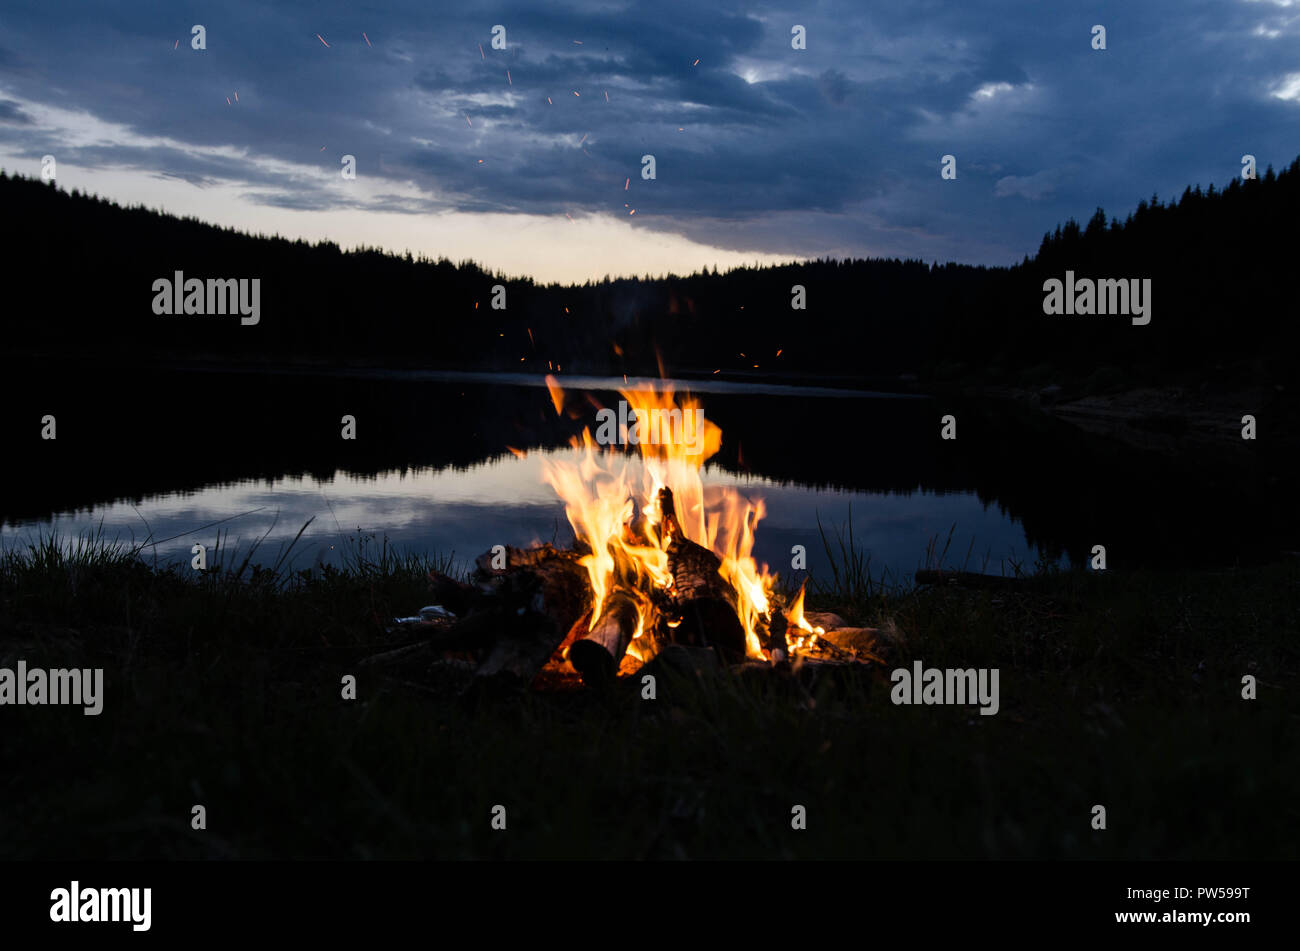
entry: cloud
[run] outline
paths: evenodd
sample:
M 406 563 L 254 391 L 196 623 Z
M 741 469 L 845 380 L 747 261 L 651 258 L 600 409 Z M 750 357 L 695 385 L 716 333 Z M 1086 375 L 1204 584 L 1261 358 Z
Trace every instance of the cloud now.
M 994 194 L 998 197 L 1018 196 L 1034 201 L 1039 201 L 1049 196 L 1056 190 L 1060 175 L 1055 170 L 1044 170 L 1028 176 L 1017 176 L 1011 175 L 1000 178 L 994 183 Z
M 33 119 L 21 109 L 18 103 L 8 100 L 0 99 L 0 123 L 7 123 L 17 125 L 29 125 L 33 123 Z
M 1234 157 L 1247 150 L 1276 165 L 1295 157 L 1293 103 L 1300 100 L 1299 39 L 1281 0 L 1226 5 L 1202 0 L 1099 1 L 1084 20 L 1029 0 L 997 6 L 952 0 L 884 8 L 837 0 L 813 6 L 756 0 L 624 4 L 595 0 L 545 4 L 504 0 L 490 13 L 411 0 L 361 10 L 338 0 L 296 0 L 271 7 L 249 0 L 182 16 L 161 0 L 87 6 L 56 19 L 36 0 L 9 0 L 0 30 L 0 148 L 10 155 L 56 154 L 62 168 L 112 170 L 233 195 L 251 230 L 288 230 L 313 213 L 491 214 L 621 221 L 637 207 L 632 232 L 741 251 L 788 255 L 881 254 L 1005 264 L 1034 249 L 1044 229 L 1103 205 L 1120 214 L 1151 193 L 1174 194 L 1190 182 L 1224 182 L 1240 170 Z M 357 156 L 358 180 L 344 188 L 337 175 L 342 154 Z M 938 177 L 939 156 L 957 155 L 960 179 L 947 184 Z M 208 50 L 189 49 L 189 21 L 206 25 Z M 1092 22 L 1108 24 L 1108 51 L 1090 49 Z M 791 49 L 790 25 L 807 27 L 807 50 Z M 491 49 L 491 27 L 507 27 L 507 50 Z M 644 154 L 656 156 L 657 179 L 639 178 Z
M 1287 75 L 1277 82 L 1270 94 L 1274 97 L 1284 100 L 1300 102 L 1300 72 L 1294 72 Z

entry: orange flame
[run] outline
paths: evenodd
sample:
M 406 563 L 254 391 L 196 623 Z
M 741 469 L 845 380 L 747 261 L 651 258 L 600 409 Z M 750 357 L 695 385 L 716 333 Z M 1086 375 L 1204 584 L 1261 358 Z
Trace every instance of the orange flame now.
M 668 519 L 685 538 L 713 552 L 721 562 L 719 572 L 736 592 L 736 611 L 745 633 L 747 654 L 763 657 L 758 631 L 760 622 L 770 617 L 774 578 L 752 558 L 756 526 L 765 514 L 762 501 L 750 501 L 730 487 L 706 486 L 701 475 L 704 463 L 721 449 L 721 429 L 705 418 L 700 403 L 688 394 L 678 400 L 670 384 L 620 390 L 625 404 L 618 413 L 602 407 L 595 437 L 588 427 L 573 444 L 580 451 L 577 461 L 543 460 L 543 477 L 565 503 L 566 514 L 579 542 L 591 550 L 578 560 L 587 570 L 594 600 L 589 626 L 599 619 L 604 605 L 615 589 L 631 597 L 637 606 L 638 634 L 659 622 L 652 596 L 654 589 L 669 591 L 673 580 L 668 568 L 668 550 L 672 537 Z M 563 392 L 553 375 L 545 378 L 557 414 L 563 406 Z M 660 512 L 660 489 L 672 489 L 676 512 Z M 619 448 L 635 443 L 636 455 Z
M 786 613 L 789 624 L 786 635 L 787 647 L 791 650 L 806 647 L 812 647 L 825 631 L 821 626 L 814 627 L 806 619 L 804 615 L 805 584 L 800 589 L 799 594 Z

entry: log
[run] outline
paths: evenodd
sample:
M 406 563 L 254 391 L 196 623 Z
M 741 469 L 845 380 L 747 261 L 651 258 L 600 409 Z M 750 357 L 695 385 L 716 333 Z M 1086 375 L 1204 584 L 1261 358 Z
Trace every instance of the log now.
M 745 633 L 736 609 L 736 591 L 720 573 L 721 562 L 713 553 L 686 538 L 679 536 L 674 538 L 668 549 L 668 564 L 674 581 L 669 601 L 681 624 L 668 630 L 672 642 L 694 646 L 717 648 L 727 660 L 741 659 L 745 654 Z
M 528 686 L 549 659 L 564 636 L 557 630 L 552 619 L 543 614 L 528 612 L 519 621 L 506 628 L 494 644 L 474 675 L 478 679 L 496 679 L 506 686 L 521 688 Z
M 717 653 L 711 648 L 690 647 L 678 644 L 668 644 L 651 660 L 640 669 L 639 674 L 648 674 L 659 677 L 666 672 L 688 675 L 694 677 L 703 677 L 719 672 L 721 666 Z
M 475 676 L 478 691 L 486 681 L 494 681 L 496 687 L 517 688 L 529 685 L 563 641 L 575 622 L 589 611 L 591 598 L 586 570 L 577 562 L 577 553 L 546 545 L 531 549 L 506 548 L 506 569 L 494 570 L 491 566 L 493 555 L 489 551 L 476 560 L 475 593 L 470 600 L 470 613 L 438 640 L 471 641 L 487 648 L 487 653 Z
M 839 615 L 832 612 L 804 611 L 804 618 L 807 623 L 814 628 L 821 627 L 826 631 L 847 627 L 845 620 Z
M 503 575 L 514 569 L 537 567 L 556 560 L 576 562 L 579 554 L 573 550 L 559 549 L 548 543 L 528 548 L 518 548 L 514 546 L 505 546 L 505 567 L 501 569 L 494 568 L 492 562 L 500 558 L 491 551 L 485 552 L 476 559 L 476 575 L 479 579 Z
M 576 640 L 569 649 L 568 659 L 588 687 L 608 684 L 616 677 L 623 657 L 637 628 L 638 614 L 635 602 L 623 592 L 614 592 L 603 607 L 601 616 L 586 635 Z
M 511 603 L 525 598 L 525 604 L 516 608 L 517 621 L 504 631 L 477 673 L 479 677 L 507 677 L 525 684 L 530 683 L 563 641 L 575 622 L 591 609 L 587 571 L 573 558 L 553 557 L 510 572 L 502 586 L 501 594 Z
M 674 582 L 670 594 L 670 609 L 680 620 L 680 624 L 668 629 L 670 639 L 677 644 L 716 648 L 724 660 L 731 662 L 744 658 L 746 651 L 745 631 L 736 611 L 736 590 L 720 573 L 721 561 L 714 553 L 692 541 L 681 532 L 675 510 L 675 502 L 671 489 L 662 488 L 659 499 L 665 533 L 670 540 L 667 550 L 668 568 Z

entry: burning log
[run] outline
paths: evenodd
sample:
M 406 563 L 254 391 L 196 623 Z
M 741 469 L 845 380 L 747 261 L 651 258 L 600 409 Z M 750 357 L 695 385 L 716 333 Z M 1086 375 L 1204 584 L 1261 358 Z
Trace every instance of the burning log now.
M 721 574 L 722 561 L 712 552 L 679 534 L 674 536 L 667 550 L 669 571 L 673 579 L 669 600 L 679 623 L 668 632 L 674 643 L 718 649 L 723 660 L 734 663 L 745 656 L 746 641 L 744 629 L 737 612 L 737 591 Z
M 588 686 L 608 683 L 615 678 L 621 661 L 636 631 L 638 623 L 637 607 L 631 597 L 621 592 L 615 592 L 604 605 L 601 616 L 586 635 L 576 640 L 569 649 L 568 659 Z M 580 626 L 587 620 L 585 616 L 578 621 Z
M 779 605 L 771 613 L 771 620 L 767 627 L 764 645 L 773 663 L 778 663 L 788 659 L 788 651 L 786 634 L 788 629 L 788 619 Z
M 673 582 L 669 595 L 671 610 L 677 617 L 679 624 L 669 623 L 671 639 L 677 643 L 705 647 L 712 646 L 720 651 L 724 660 L 733 661 L 744 658 L 746 646 L 745 630 L 737 613 L 735 588 L 721 575 L 722 562 L 713 552 L 690 540 L 680 530 L 671 489 L 662 487 L 658 496 L 665 534 L 671 540 L 667 549 L 668 566 Z

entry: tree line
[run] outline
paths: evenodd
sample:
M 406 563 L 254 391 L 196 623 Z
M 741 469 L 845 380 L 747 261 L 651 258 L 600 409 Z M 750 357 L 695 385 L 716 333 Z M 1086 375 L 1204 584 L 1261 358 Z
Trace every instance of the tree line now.
M 1071 219 L 1045 235 L 1036 254 L 1009 268 L 895 259 L 818 259 L 792 264 L 652 277 L 609 278 L 565 287 L 491 272 L 472 262 L 417 256 L 242 232 L 0 173 L 0 201 L 16 240 L 10 244 L 6 339 L 13 350 L 153 361 L 213 360 L 238 364 L 291 363 L 650 375 L 658 373 L 864 378 L 897 376 L 1033 384 L 1089 379 L 1159 382 L 1215 377 L 1263 382 L 1290 378 L 1298 352 L 1289 273 L 1294 256 L 1293 225 L 1300 207 L 1299 157 L 1287 169 L 1217 188 L 1188 187 L 1176 201 L 1143 200 L 1122 222 L 1098 209 L 1085 226 Z M 1045 316 L 1043 283 L 1069 270 L 1088 278 L 1150 278 L 1153 283 L 1152 322 L 1139 328 L 1123 318 Z M 187 278 L 261 278 L 261 321 L 242 327 L 238 318 L 155 316 L 152 283 L 179 271 Z M 805 309 L 793 309 L 798 286 L 804 288 Z

